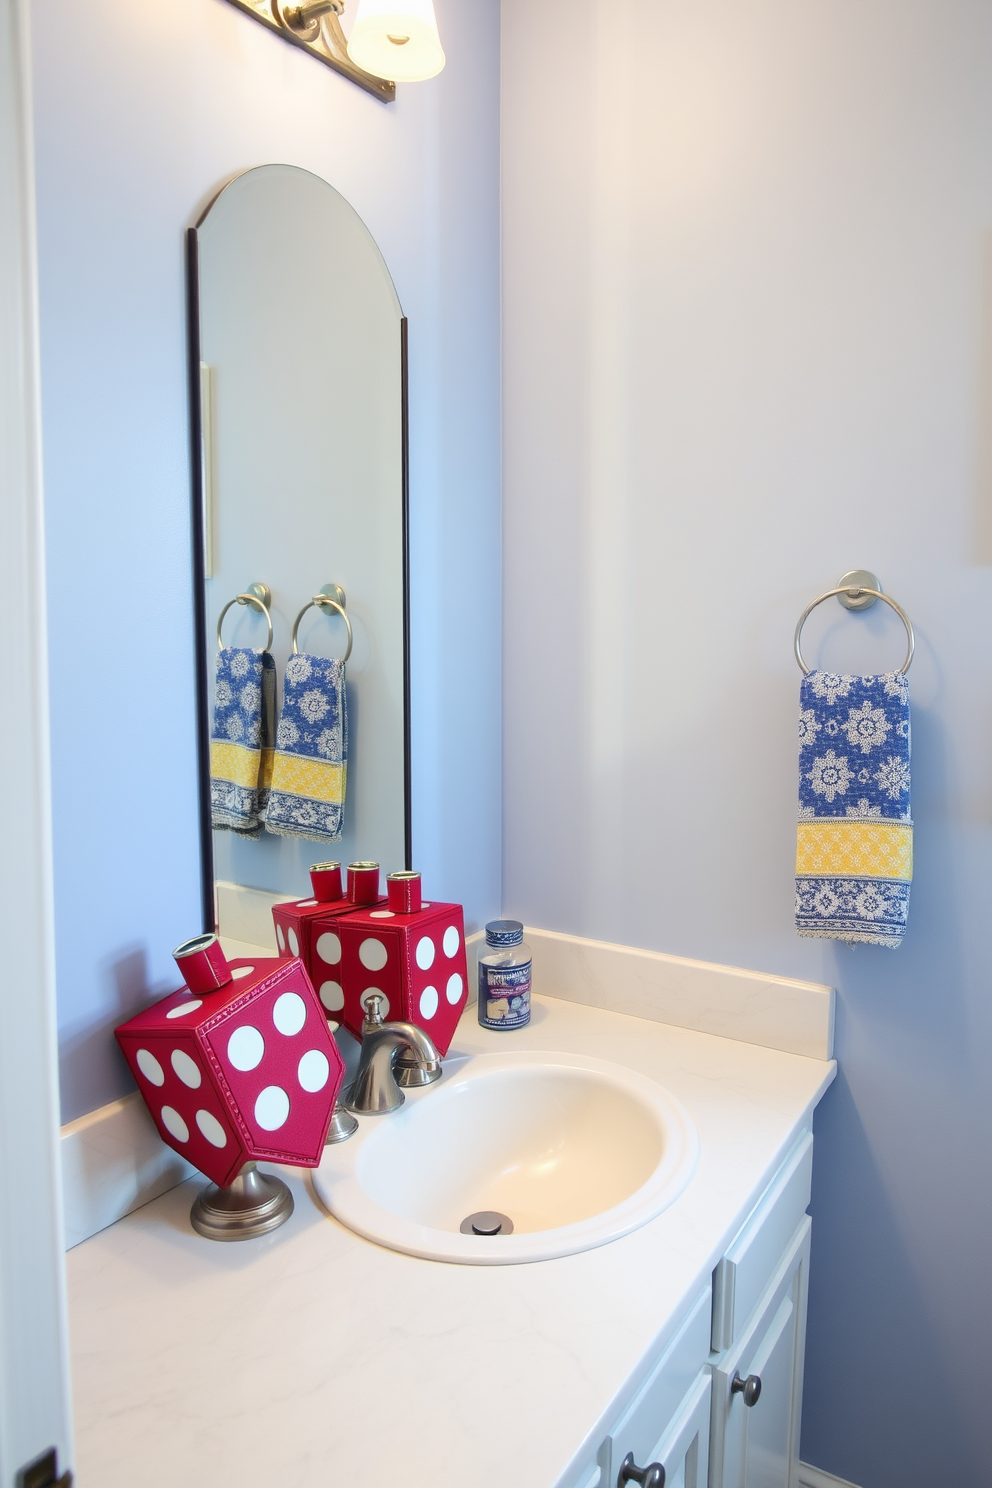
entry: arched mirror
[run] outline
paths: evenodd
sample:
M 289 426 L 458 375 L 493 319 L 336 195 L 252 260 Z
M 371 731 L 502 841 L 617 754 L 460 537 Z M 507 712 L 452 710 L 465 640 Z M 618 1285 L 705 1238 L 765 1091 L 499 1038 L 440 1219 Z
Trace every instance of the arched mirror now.
M 213 927 L 219 891 L 257 890 L 290 898 L 309 893 L 308 864 L 327 859 L 376 859 L 387 872 L 410 865 L 406 472 L 406 323 L 385 263 L 368 229 L 348 202 L 322 179 L 295 167 L 269 164 L 243 173 L 222 189 L 189 235 L 190 357 L 196 480 L 194 498 L 204 918 Z

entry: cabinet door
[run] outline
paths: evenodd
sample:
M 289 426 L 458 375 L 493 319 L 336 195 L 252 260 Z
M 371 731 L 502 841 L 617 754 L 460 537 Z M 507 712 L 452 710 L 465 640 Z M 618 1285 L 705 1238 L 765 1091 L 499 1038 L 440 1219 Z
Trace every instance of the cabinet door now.
M 710 1488 L 796 1488 L 805 1331 L 810 1222 L 807 1217 L 795 1235 L 757 1313 L 739 1343 L 719 1360 L 714 1369 Z M 760 1395 L 753 1405 L 747 1407 L 743 1391 L 732 1388 L 735 1378 L 743 1382 L 753 1375 L 761 1380 Z
M 665 1469 L 665 1488 L 706 1488 L 708 1475 L 708 1457 L 710 1422 L 711 1377 L 708 1372 L 702 1374 L 687 1399 L 679 1416 L 653 1454 L 651 1459 L 661 1462 Z

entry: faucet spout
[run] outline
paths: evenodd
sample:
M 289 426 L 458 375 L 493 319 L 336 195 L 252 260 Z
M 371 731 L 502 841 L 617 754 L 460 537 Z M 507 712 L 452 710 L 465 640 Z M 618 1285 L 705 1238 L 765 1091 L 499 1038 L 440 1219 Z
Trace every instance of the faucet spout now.
M 383 1023 L 378 1015 L 378 999 L 370 996 L 368 1013 L 363 1029 L 363 1041 L 358 1071 L 346 1098 L 347 1109 L 362 1114 L 383 1114 L 398 1109 L 404 1102 L 404 1094 L 397 1084 L 393 1067 L 396 1056 L 401 1055 L 404 1063 L 413 1063 L 421 1073 L 422 1083 L 429 1083 L 439 1078 L 442 1072 L 440 1053 L 430 1037 L 416 1025 L 403 1022 Z

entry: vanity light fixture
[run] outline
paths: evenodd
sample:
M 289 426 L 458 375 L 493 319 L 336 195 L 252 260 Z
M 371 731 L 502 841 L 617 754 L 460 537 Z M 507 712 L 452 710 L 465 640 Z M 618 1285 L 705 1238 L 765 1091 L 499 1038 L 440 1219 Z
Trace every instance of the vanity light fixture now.
M 361 0 L 349 44 L 349 54 L 354 62 L 371 74 L 399 81 L 422 81 L 437 75 L 445 66 L 445 57 L 440 42 L 432 0 L 365 0 Z
M 386 103 L 395 99 L 395 81 L 422 81 L 439 73 L 446 62 L 437 31 L 433 0 L 360 0 L 350 41 L 345 35 L 340 22 L 347 0 L 230 0 L 236 7 Z

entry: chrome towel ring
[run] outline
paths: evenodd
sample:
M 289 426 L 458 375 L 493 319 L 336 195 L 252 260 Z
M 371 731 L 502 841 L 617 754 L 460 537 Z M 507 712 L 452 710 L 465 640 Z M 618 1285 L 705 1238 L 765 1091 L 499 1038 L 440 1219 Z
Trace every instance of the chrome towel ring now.
M 859 610 L 868 608 L 880 599 L 895 611 L 905 626 L 908 645 L 907 653 L 899 672 L 904 675 L 910 667 L 915 649 L 915 638 L 912 625 L 907 615 L 898 603 L 882 592 L 877 576 L 867 571 L 855 570 L 843 575 L 839 586 L 822 594 L 812 601 L 801 614 L 795 631 L 794 650 L 797 662 L 805 675 L 809 675 L 812 669 L 806 664 L 801 651 L 801 636 L 803 627 L 812 610 L 829 598 L 837 596 L 846 608 Z
M 239 594 L 225 605 L 220 614 L 217 625 L 217 644 L 219 649 L 224 649 L 221 635 L 223 621 L 228 611 L 236 604 L 253 608 L 265 616 L 268 628 L 268 635 L 265 647 L 266 652 L 271 649 L 273 637 L 272 621 L 269 607 L 271 603 L 271 592 L 267 585 L 260 583 L 254 583 L 249 586 L 247 591 Z
M 315 594 L 297 615 L 292 631 L 292 649 L 294 654 L 299 654 L 297 640 L 299 624 L 310 607 L 316 607 L 322 611 L 334 610 L 343 618 L 347 629 L 348 641 L 346 650 L 341 660 L 344 664 L 349 659 L 353 646 L 353 635 L 352 626 L 345 605 L 345 592 L 337 585 L 325 585 L 319 593 Z

